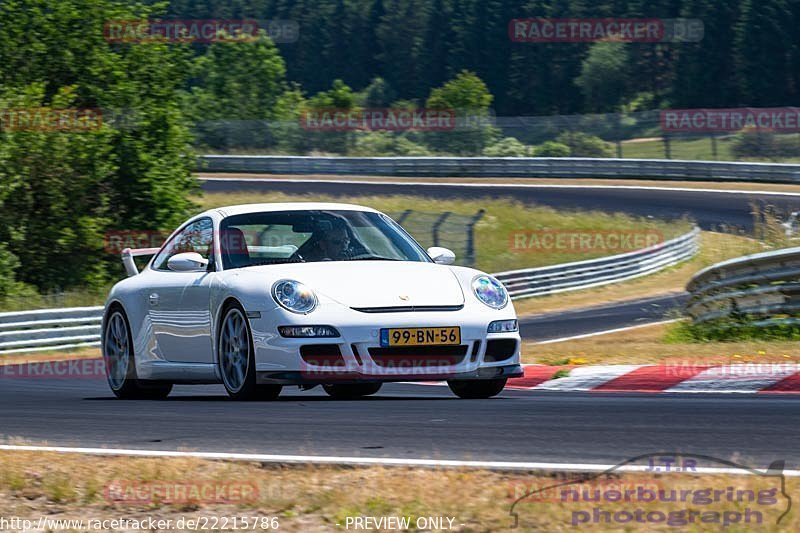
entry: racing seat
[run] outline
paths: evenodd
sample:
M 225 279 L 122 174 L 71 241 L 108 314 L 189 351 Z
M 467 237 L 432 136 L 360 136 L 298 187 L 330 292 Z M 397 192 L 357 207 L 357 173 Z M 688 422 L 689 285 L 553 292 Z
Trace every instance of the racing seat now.
M 223 268 L 238 268 L 250 265 L 250 257 L 244 232 L 240 229 L 235 227 L 230 227 L 222 231 L 220 242 L 221 253 L 222 255 Z

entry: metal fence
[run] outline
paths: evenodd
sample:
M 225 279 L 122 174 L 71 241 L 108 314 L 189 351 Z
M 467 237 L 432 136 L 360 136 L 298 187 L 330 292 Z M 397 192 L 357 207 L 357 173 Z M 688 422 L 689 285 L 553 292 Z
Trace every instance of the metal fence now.
M 681 262 L 690 258 L 697 252 L 699 229 L 695 228 L 688 233 L 652 247 L 632 252 L 596 259 L 536 268 L 502 272 L 494 275 L 507 287 L 512 298 L 532 297 L 594 287 L 623 281 L 653 273 Z
M 709 267 L 696 274 L 686 286 L 690 296 L 685 310 L 696 324 L 726 318 L 747 319 L 755 326 L 773 324 L 780 321 L 798 321 L 795 317 L 800 311 L 800 247 L 756 254 L 730 260 Z
M 456 264 L 464 266 L 475 266 L 475 226 L 485 213 L 485 210 L 481 209 L 473 215 L 461 215 L 450 212 L 436 213 L 407 210 L 400 213 L 390 213 L 391 217 L 395 220 L 424 247 L 437 246 L 447 247 L 456 253 Z
M 491 111 L 459 110 L 454 129 L 442 132 L 420 131 L 412 129 L 403 131 L 342 129 L 319 131 L 303 123 L 302 117 L 294 121 L 238 120 L 234 119 L 201 121 L 194 127 L 198 149 L 222 153 L 271 153 L 292 155 L 319 152 L 347 155 L 397 155 L 427 152 L 478 156 L 491 149 L 491 139 L 512 138 L 517 140 L 513 155 L 555 155 L 540 152 L 545 142 L 553 141 L 567 147 L 571 156 L 732 161 L 747 159 L 783 160 L 800 157 L 800 133 L 795 123 L 793 131 L 780 130 L 782 123 L 775 130 L 744 121 L 741 129 L 724 129 L 712 131 L 701 128 L 675 129 L 665 122 L 661 110 L 599 114 L 532 116 L 496 116 Z M 770 109 L 740 108 L 740 112 L 770 112 Z M 370 136 L 378 135 L 379 143 L 369 143 Z M 393 146 L 393 140 L 403 139 L 399 146 Z M 785 114 L 792 114 L 793 108 L 784 108 Z M 416 152 L 409 152 L 408 143 L 413 145 Z
M 79 307 L 75 308 L 51 309 L 29 311 L 0 313 L 0 354 L 65 349 L 86 346 L 95 346 L 99 345 L 103 307 Z
M 523 298 L 587 288 L 619 282 L 656 272 L 690 258 L 697 252 L 699 229 L 695 228 L 691 232 L 651 248 L 593 260 L 498 273 L 494 275 L 506 285 L 512 298 Z M 86 346 L 99 346 L 103 307 L 83 307 L 4 313 L 0 313 L 0 355 L 10 353 L 55 350 Z
M 295 156 L 237 156 L 207 155 L 202 157 L 202 169 L 209 172 L 247 172 L 277 174 L 310 174 L 433 177 L 463 176 L 468 177 L 518 177 L 655 179 L 666 180 L 741 181 L 786 183 L 800 183 L 800 164 L 726 162 L 673 160 L 592 158 L 503 158 L 481 157 L 466 158 L 450 157 L 317 157 Z

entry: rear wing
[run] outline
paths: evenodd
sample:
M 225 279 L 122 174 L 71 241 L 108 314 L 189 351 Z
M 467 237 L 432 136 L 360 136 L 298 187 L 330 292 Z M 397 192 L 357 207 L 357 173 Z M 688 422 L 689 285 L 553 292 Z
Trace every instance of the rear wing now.
M 129 277 L 137 275 L 139 271 L 134 261 L 134 257 L 153 255 L 157 253 L 161 248 L 142 248 L 138 249 L 124 248 L 121 253 L 122 259 L 126 272 Z

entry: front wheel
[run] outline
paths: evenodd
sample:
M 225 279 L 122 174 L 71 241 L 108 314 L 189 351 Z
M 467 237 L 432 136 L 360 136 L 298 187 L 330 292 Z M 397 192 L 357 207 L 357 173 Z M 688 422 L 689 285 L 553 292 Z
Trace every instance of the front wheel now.
M 277 398 L 283 388 L 279 385 L 256 385 L 256 376 L 255 359 L 252 340 L 249 324 L 242 309 L 235 304 L 228 307 L 224 312 L 219 334 L 218 355 L 219 368 L 224 386 L 229 396 L 236 400 L 269 400 Z
M 485 399 L 498 395 L 504 388 L 508 379 L 504 378 L 502 379 L 480 380 L 458 380 L 448 381 L 448 385 L 452 392 L 462 399 Z
M 146 399 L 155 400 L 167 398 L 172 389 L 172 383 L 144 381 L 138 379 L 137 377 L 130 330 L 125 313 L 118 307 L 108 316 L 103 333 L 102 349 L 108 383 L 113 393 L 120 399 Z
M 377 393 L 380 390 L 382 383 L 363 383 L 361 384 L 327 384 L 323 385 L 323 388 L 328 395 L 336 399 L 354 399 L 359 398 Z

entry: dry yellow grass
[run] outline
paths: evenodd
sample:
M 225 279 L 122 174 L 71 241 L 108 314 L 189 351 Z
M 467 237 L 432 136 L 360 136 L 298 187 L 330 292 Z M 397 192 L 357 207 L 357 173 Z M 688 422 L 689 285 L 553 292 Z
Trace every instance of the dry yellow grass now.
M 79 348 L 67 351 L 53 351 L 11 354 L 0 356 L 0 367 L 7 365 L 15 365 L 27 363 L 33 363 L 57 361 L 81 359 L 91 359 L 101 357 L 100 348 L 88 347 L 90 348 Z
M 569 361 L 590 365 L 595 364 L 733 364 L 754 362 L 800 364 L 800 352 L 796 342 L 756 341 L 713 343 L 666 343 L 665 337 L 673 324 L 646 326 L 626 331 L 549 344 L 524 343 L 522 350 L 524 362 L 542 364 L 564 364 Z
M 787 502 L 779 489 L 779 478 L 759 476 L 625 474 L 615 473 L 576 485 L 540 492 L 535 491 L 569 480 L 576 481 L 575 474 L 504 473 L 481 470 L 440 470 L 397 468 L 280 467 L 248 463 L 231 463 L 190 459 L 164 459 L 91 457 L 32 452 L 0 452 L 0 506 L 3 518 L 34 518 L 45 515 L 52 519 L 177 519 L 183 518 L 248 516 L 277 517 L 282 531 L 318 531 L 345 530 L 348 517 L 408 516 L 413 523 L 419 517 L 452 517 L 454 531 L 505 531 L 512 525 L 511 504 L 520 497 L 522 501 L 515 507 L 522 531 L 572 531 L 576 512 L 591 512 L 596 506 L 613 513 L 641 508 L 647 512 L 675 512 L 679 510 L 742 513 L 748 508 L 761 513 L 762 527 L 768 531 L 776 530 L 775 521 L 786 510 Z M 149 489 L 192 486 L 197 487 L 243 485 L 256 488 L 226 504 L 184 500 L 172 503 L 148 499 Z M 722 490 L 721 503 L 636 502 L 639 486 L 643 490 Z M 761 490 L 762 502 L 729 503 L 723 495 L 729 486 L 735 490 L 752 490 L 756 498 Z M 600 503 L 574 502 L 575 494 L 560 492 L 565 488 L 593 491 L 599 490 L 605 501 Z M 601 524 L 597 526 L 605 530 L 650 530 L 648 524 Z M 798 530 L 800 513 L 790 513 L 780 525 L 783 530 Z M 628 501 L 611 502 L 610 491 L 633 490 Z M 800 485 L 798 478 L 786 478 L 786 493 L 796 497 Z M 137 487 L 136 502 L 124 501 L 132 492 L 123 488 Z M 701 532 L 709 525 L 696 524 L 685 529 Z

